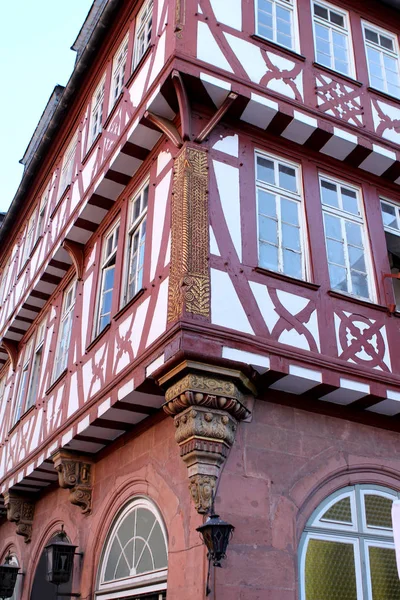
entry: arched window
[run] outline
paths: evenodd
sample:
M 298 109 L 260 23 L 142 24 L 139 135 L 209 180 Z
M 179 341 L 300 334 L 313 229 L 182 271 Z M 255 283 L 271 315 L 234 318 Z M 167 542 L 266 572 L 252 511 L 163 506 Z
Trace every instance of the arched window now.
M 300 572 L 301 600 L 394 600 L 400 598 L 400 583 L 397 572 L 392 528 L 391 511 L 392 502 L 400 496 L 390 489 L 371 485 L 356 485 L 351 487 L 347 487 L 331 495 L 316 509 L 305 527 L 300 546 Z
M 167 538 L 165 529 L 160 515 L 154 504 L 144 498 L 136 498 L 127 505 L 120 513 L 114 523 L 105 545 L 98 573 L 96 599 L 106 600 L 110 598 L 121 598 L 155 600 L 164 600 L 165 596 L 167 573 Z

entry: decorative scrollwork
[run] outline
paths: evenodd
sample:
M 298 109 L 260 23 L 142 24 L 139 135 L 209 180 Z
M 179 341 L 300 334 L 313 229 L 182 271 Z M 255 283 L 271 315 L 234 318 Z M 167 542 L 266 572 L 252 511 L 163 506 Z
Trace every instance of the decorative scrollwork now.
M 24 537 L 25 544 L 31 542 L 34 513 L 34 503 L 32 499 L 12 492 L 4 492 L 4 502 L 7 513 L 7 517 L 8 521 L 16 523 L 16 533 Z
M 65 450 L 59 450 L 52 458 L 55 468 L 58 473 L 58 478 L 60 487 L 70 489 L 71 491 L 69 498 L 72 504 L 80 506 L 83 514 L 87 514 L 91 512 L 92 499 L 91 464 L 87 459 Z

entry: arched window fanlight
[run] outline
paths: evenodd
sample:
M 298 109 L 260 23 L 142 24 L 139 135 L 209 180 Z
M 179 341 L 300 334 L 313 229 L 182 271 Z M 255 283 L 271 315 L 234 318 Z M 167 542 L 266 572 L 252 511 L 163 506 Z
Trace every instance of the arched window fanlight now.
M 104 600 L 108 598 L 116 598 L 114 593 L 118 591 L 118 598 L 133 597 L 145 598 L 149 600 L 162 600 L 165 596 L 167 573 L 167 535 L 161 517 L 155 506 L 148 500 L 144 498 L 136 498 L 127 505 L 121 512 L 113 525 L 104 548 L 101 563 L 99 567 L 96 598 Z
M 391 489 L 370 485 L 357 485 L 351 487 L 347 487 L 331 495 L 316 509 L 305 527 L 300 546 L 300 570 L 301 600 L 395 600 L 400 598 L 400 583 L 397 571 L 392 529 L 391 510 L 393 501 L 398 498 L 398 494 Z

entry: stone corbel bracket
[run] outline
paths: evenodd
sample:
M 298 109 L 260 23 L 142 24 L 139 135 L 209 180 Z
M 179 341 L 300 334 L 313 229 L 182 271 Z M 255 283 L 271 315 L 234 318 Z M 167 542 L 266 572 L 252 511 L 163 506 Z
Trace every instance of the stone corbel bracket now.
M 191 363 L 189 373 L 187 362 L 172 372 L 160 378 L 159 383 L 166 386 L 167 390 L 165 395 L 166 401 L 163 408 L 166 413 L 174 418 L 176 430 L 175 438 L 180 448 L 180 454 L 188 469 L 189 489 L 197 511 L 205 515 L 210 509 L 218 478 L 222 467 L 234 442 L 239 421 L 249 418 L 250 412 L 246 405 L 246 397 L 256 392 L 251 382 L 240 372 L 228 369 L 220 369 L 210 365 Z M 183 373 L 177 380 L 177 371 Z
M 92 506 L 92 463 L 87 458 L 66 450 L 58 450 L 52 457 L 55 469 L 58 473 L 58 479 L 60 487 L 66 489 L 71 489 L 69 499 L 71 503 L 80 507 L 83 514 L 90 514 Z
M 31 541 L 35 505 L 32 499 L 12 492 L 4 492 L 4 504 L 7 511 L 7 520 L 16 523 L 16 533 L 24 537 L 25 544 Z

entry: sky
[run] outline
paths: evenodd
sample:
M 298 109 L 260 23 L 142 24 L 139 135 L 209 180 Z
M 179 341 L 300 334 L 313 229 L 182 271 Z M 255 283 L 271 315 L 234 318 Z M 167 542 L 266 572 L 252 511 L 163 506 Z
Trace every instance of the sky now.
M 12 0 L 7 2 L 4 0 L 1 4 L 0 66 L 1 70 L 0 95 L 0 112 L 1 116 L 0 138 L 0 212 L 6 211 L 15 195 L 23 173 L 23 166 L 19 164 L 55 85 L 65 85 L 71 75 L 75 61 L 76 53 L 70 49 L 92 4 L 92 0 Z

